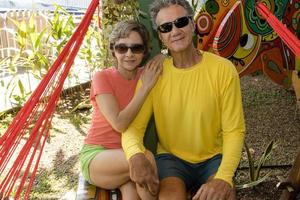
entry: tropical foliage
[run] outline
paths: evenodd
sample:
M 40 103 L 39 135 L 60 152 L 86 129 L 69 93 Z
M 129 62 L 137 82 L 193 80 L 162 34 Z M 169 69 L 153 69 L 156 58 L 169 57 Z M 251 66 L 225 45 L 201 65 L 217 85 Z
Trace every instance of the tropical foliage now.
M 28 22 L 24 19 L 20 21 L 8 18 L 8 20 L 12 21 L 15 27 L 15 31 L 9 30 L 15 36 L 15 40 L 18 46 L 13 55 L 0 60 L 0 72 L 10 78 L 8 80 L 0 79 L 0 88 L 6 91 L 5 95 L 8 96 L 11 106 L 20 106 L 24 103 L 35 87 L 36 83 L 43 78 L 47 71 L 71 36 L 76 27 L 73 16 L 62 7 L 55 5 L 56 8 L 54 12 L 43 15 L 41 16 L 46 19 L 47 24 L 42 31 L 38 31 L 35 20 L 37 13 L 32 13 Z M 90 67 L 90 71 L 93 71 L 96 67 L 100 65 L 98 57 L 100 52 L 99 43 L 100 38 L 98 28 L 94 25 L 98 23 L 93 23 L 89 29 L 78 57 L 82 59 L 85 63 L 85 65 Z M 78 74 L 71 70 L 68 78 L 78 80 Z
M 103 2 L 102 9 L 102 14 L 101 27 L 102 31 L 100 36 L 101 38 L 101 43 L 100 58 L 102 58 L 102 61 L 101 66 L 104 68 L 112 66 L 114 64 L 114 60 L 112 58 L 110 53 L 108 39 L 111 32 L 114 26 L 118 21 L 128 19 L 134 19 L 138 20 L 139 12 L 139 5 L 138 0 L 134 0 L 126 1 L 120 4 L 116 4 L 113 0 L 108 0 Z
M 235 186 L 238 188 L 236 189 L 241 189 L 251 187 L 253 187 L 259 184 L 264 181 L 269 177 L 271 172 L 268 173 L 261 177 L 261 171 L 266 161 L 270 158 L 272 151 L 278 144 L 273 141 L 271 141 L 264 150 L 263 154 L 261 156 L 258 161 L 255 161 L 255 160 L 246 142 L 245 143 L 245 148 L 247 156 L 249 167 L 249 182 L 244 184 L 239 185 Z

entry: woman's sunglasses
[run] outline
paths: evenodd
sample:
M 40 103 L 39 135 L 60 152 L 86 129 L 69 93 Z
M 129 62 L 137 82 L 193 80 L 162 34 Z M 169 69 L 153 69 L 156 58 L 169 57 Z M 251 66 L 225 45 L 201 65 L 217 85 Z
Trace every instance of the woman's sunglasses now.
M 117 53 L 122 54 L 128 53 L 127 52 L 129 48 L 133 54 L 139 54 L 144 53 L 145 49 L 145 46 L 142 44 L 133 44 L 129 45 L 122 43 L 118 44 L 117 43 L 114 47 L 114 49 Z
M 182 28 L 188 25 L 189 24 L 189 20 L 192 19 L 192 16 L 183 16 L 185 17 L 181 17 L 177 19 L 172 22 L 167 22 L 160 25 L 159 25 L 157 29 L 162 33 L 167 33 L 171 31 L 172 31 L 173 25 L 173 24 L 178 28 Z

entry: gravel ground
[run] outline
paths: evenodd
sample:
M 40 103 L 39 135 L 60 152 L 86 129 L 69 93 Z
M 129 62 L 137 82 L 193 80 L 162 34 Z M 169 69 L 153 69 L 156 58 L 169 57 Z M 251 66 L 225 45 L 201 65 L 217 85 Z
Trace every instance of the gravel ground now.
M 296 105 L 296 99 L 294 91 L 292 90 L 285 89 L 273 83 L 266 77 L 262 75 L 256 76 L 247 76 L 241 78 L 241 83 L 244 109 L 246 124 L 246 141 L 248 145 L 254 153 L 254 158 L 257 160 L 263 152 L 265 148 L 269 143 L 271 141 L 278 142 L 277 146 L 273 151 L 270 158 L 265 164 L 273 168 L 267 168 L 263 170 L 262 174 L 271 173 L 270 177 L 263 183 L 253 188 L 249 188 L 238 191 L 238 199 L 245 200 L 274 200 L 279 199 L 281 191 L 276 189 L 276 185 L 279 181 L 279 177 L 286 178 L 290 169 L 289 165 L 292 165 L 300 148 L 300 112 Z M 237 174 L 237 182 L 244 183 L 248 181 L 249 174 L 247 170 L 239 170 Z M 246 167 L 248 166 L 246 153 L 244 151 L 240 167 Z

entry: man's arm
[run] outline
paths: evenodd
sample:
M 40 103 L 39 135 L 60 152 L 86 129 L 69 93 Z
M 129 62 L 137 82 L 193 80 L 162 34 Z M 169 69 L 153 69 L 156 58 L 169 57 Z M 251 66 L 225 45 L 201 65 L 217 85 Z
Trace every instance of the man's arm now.
M 245 132 L 245 126 L 243 110 L 239 76 L 233 64 L 230 61 L 229 64 L 228 69 L 230 69 L 228 73 L 223 73 L 228 75 L 228 84 L 224 84 L 221 107 L 222 107 L 222 118 L 221 120 L 222 124 L 223 146 L 223 155 L 221 164 L 219 168 L 215 177 L 216 178 L 224 180 L 232 186 L 232 179 L 237 168 L 239 163 L 244 142 Z
M 149 121 L 152 114 L 152 90 L 148 95 L 142 106 L 140 110 L 135 118 L 129 126 L 122 134 L 122 146 L 125 153 L 126 157 L 128 160 L 134 155 L 138 153 L 142 153 L 146 150 L 143 144 L 143 139 L 148 122 Z M 142 84 L 140 80 L 137 86 L 138 91 Z
M 229 199 L 230 194 L 231 195 L 235 196 L 235 193 L 232 187 L 233 186 L 232 179 L 240 160 L 244 139 L 245 128 L 243 111 L 242 104 L 239 76 L 235 68 L 232 63 L 228 61 L 228 66 L 223 69 L 225 69 L 224 73 L 220 73 L 224 76 L 219 80 L 222 80 L 220 84 L 222 89 L 221 90 L 221 109 L 222 116 L 221 123 L 223 139 L 223 149 L 222 160 L 217 172 L 215 176 L 204 184 L 201 187 L 193 198 L 193 200 L 201 200 L 218 199 L 222 200 Z
M 130 174 L 131 179 L 142 187 L 149 190 L 150 194 L 156 195 L 158 191 L 158 179 L 154 169 L 150 162 L 146 157 L 144 153 L 145 152 L 145 148 L 143 144 L 143 139 L 148 122 L 152 114 L 152 92 L 150 92 L 138 114 L 134 120 L 130 125 L 126 131 L 122 135 L 122 146 L 126 156 L 129 162 Z

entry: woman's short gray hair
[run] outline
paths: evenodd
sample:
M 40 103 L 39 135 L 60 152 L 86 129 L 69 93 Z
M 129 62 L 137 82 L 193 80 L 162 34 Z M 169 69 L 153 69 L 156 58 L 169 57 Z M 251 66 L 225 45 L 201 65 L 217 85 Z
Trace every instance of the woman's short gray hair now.
M 153 26 L 154 29 L 157 30 L 156 18 L 159 11 L 163 8 L 168 7 L 172 5 L 179 5 L 183 7 L 187 12 L 188 15 L 190 16 L 194 16 L 194 12 L 189 2 L 185 0 L 154 0 L 152 4 L 150 6 L 150 13 L 151 19 Z
M 142 24 L 134 20 L 127 20 L 125 21 L 121 21 L 116 24 L 113 30 L 110 35 L 109 40 L 109 46 L 114 56 L 114 46 L 115 44 L 119 39 L 128 37 L 131 32 L 133 31 L 137 32 L 140 36 L 143 42 L 144 47 L 145 45 L 145 50 L 144 54 L 146 57 L 149 51 L 149 34 L 145 26 Z

